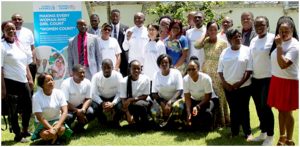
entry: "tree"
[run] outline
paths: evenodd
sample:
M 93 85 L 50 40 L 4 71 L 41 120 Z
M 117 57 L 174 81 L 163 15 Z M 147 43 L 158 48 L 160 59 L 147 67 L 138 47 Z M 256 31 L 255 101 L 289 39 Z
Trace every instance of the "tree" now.
M 177 1 L 173 2 L 156 2 L 154 6 L 150 7 L 147 11 L 148 14 L 156 15 L 158 16 L 157 20 L 158 20 L 160 16 L 167 15 L 168 15 L 174 18 L 174 19 L 178 19 L 182 21 L 185 26 L 187 23 L 187 19 L 186 15 L 191 11 L 202 11 L 205 15 L 205 22 L 208 22 L 212 20 L 217 20 L 215 21 L 220 22 L 223 17 L 222 14 L 217 14 L 214 10 L 213 12 L 213 7 L 217 7 L 225 5 L 224 4 L 224 2 L 210 1 L 204 1 L 200 2 L 192 1 L 194 2 L 184 1 Z

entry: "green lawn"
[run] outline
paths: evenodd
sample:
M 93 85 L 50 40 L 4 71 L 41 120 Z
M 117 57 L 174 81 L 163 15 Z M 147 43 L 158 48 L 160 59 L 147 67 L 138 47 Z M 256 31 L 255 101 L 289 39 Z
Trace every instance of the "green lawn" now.
M 142 133 L 133 130 L 121 129 L 110 129 L 105 127 L 101 127 L 97 125 L 97 121 L 93 121 L 87 128 L 86 132 L 82 134 L 78 134 L 73 136 L 71 140 L 68 144 L 73 146 L 78 145 L 84 146 L 84 145 L 107 146 L 107 145 L 116 146 L 130 146 L 134 145 L 153 146 L 162 146 L 166 145 L 179 146 L 212 145 L 259 145 L 263 143 L 261 142 L 256 143 L 250 142 L 246 142 L 242 136 L 242 129 L 240 132 L 241 136 L 237 138 L 231 139 L 227 136 L 230 134 L 230 128 L 219 129 L 208 133 L 198 132 L 169 131 L 149 131 Z M 12 142 L 14 135 L 8 131 L 1 131 L 1 145 L 15 145 L 19 146 L 30 145 L 35 145 L 40 142 L 31 142 L 24 144 L 20 143 L 16 143 Z M 256 114 L 255 108 L 252 99 L 250 103 L 251 125 L 252 129 L 252 133 L 256 136 L 260 134 L 259 127 L 259 123 L 258 118 Z M 294 113 L 295 119 L 294 140 L 297 146 L 299 144 L 299 140 L 298 136 L 299 132 L 298 110 Z M 279 136 L 277 115 L 278 116 L 277 110 L 273 109 L 275 120 L 275 139 L 273 144 L 276 144 Z M 4 126 L 2 123 L 2 129 Z

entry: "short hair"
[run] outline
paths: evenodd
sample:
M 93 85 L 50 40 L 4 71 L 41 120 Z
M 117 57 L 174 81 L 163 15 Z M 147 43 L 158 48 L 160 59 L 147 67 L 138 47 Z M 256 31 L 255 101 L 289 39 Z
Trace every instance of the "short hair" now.
M 111 27 L 109 28 L 113 29 L 112 25 L 108 23 L 104 23 L 101 28 L 104 29 L 106 27 Z
M 42 89 L 43 87 L 43 86 L 46 76 L 48 75 L 53 76 L 51 74 L 47 73 L 42 73 L 37 77 L 37 81 L 38 87 L 39 85 Z
M 83 66 L 80 64 L 75 64 L 72 68 L 72 72 L 77 72 L 82 68 L 83 70 Z
M 112 60 L 107 58 L 108 59 L 104 59 L 102 62 L 102 66 L 105 66 L 103 65 L 108 64 L 113 67 L 113 63 Z
M 194 62 L 197 66 L 198 69 L 200 69 L 200 64 L 198 58 L 196 56 L 192 56 L 190 59 L 188 64 L 192 62 Z
M 167 54 L 161 54 L 157 59 L 157 63 L 158 67 L 159 67 L 162 61 L 166 56 L 169 61 L 170 67 L 172 64 L 172 58 Z
M 231 40 L 234 36 L 236 33 L 242 34 L 241 33 L 238 29 L 229 29 L 226 33 L 226 38 L 227 36 L 228 40 Z M 229 41 L 229 42 L 230 42 L 231 41 Z
M 160 23 L 162 19 L 166 18 L 170 20 L 171 23 L 173 20 L 174 19 L 170 16 L 166 15 L 162 16 L 161 16 L 158 21 L 158 23 Z
M 267 17 L 265 16 L 258 16 L 255 18 L 255 22 L 256 21 L 261 18 L 265 20 L 266 22 L 267 27 L 269 28 L 269 21 Z
M 90 18 L 95 16 L 96 17 L 99 19 L 99 16 L 96 14 L 92 14 L 91 13 Z
M 4 29 L 7 24 L 10 23 L 15 24 L 10 20 L 2 22 L 1 27 L 1 29 L 4 36 Z
M 243 12 L 241 15 L 241 17 L 245 14 L 250 14 L 252 20 L 254 20 L 254 16 L 252 12 L 248 11 L 247 12 Z
M 115 9 L 111 10 L 111 13 L 118 12 L 116 13 L 120 13 L 120 11 L 118 9 Z
M 211 25 L 215 23 L 216 23 L 217 27 L 218 31 L 219 30 L 219 26 L 217 22 L 215 20 L 211 20 L 213 21 L 208 22 L 206 28 L 207 31 Z

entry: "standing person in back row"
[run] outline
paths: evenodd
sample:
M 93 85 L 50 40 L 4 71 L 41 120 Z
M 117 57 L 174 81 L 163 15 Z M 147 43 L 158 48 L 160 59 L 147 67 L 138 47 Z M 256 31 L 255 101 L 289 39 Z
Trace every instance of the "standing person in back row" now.
M 280 136 L 277 145 L 295 145 L 294 141 L 292 140 L 293 136 L 294 126 L 294 122 L 293 111 L 299 109 L 299 51 L 299 40 L 297 31 L 295 27 L 295 24 L 292 18 L 288 16 L 283 16 L 279 18 L 277 24 L 275 38 L 273 45 L 275 45 L 276 49 L 272 51 L 271 47 L 271 72 L 272 74 L 267 102 L 269 106 L 276 108 L 279 112 L 278 117 Z
M 134 16 L 134 23 L 136 25 L 132 27 L 126 31 L 126 34 L 125 39 L 123 43 L 123 47 L 126 52 L 127 50 L 129 54 L 129 58 L 128 63 L 129 63 L 133 60 L 138 60 L 143 66 L 144 60 L 144 56 L 145 46 L 149 40 L 147 28 L 144 25 L 145 17 L 143 13 L 141 12 L 137 12 Z
M 101 61 L 102 63 L 101 55 L 97 39 L 94 35 L 87 33 L 87 25 L 85 20 L 81 19 L 77 20 L 77 28 L 79 32 L 78 35 L 75 36 L 69 40 L 68 49 L 67 48 L 68 54 L 68 69 L 71 77 L 73 75 L 72 71 L 72 67 L 76 64 L 80 64 L 84 67 L 86 75 L 86 78 L 90 80 L 94 74 L 101 70 Z
M 242 32 L 242 44 L 246 46 L 249 46 L 251 41 L 257 34 L 256 35 L 255 30 L 253 26 L 254 16 L 252 12 L 243 12 L 241 16 Z
M 95 34 L 93 35 L 100 36 L 101 34 L 101 29 L 99 27 L 100 20 L 98 15 L 96 14 L 92 14 L 90 17 L 90 23 L 91 25 L 87 32 L 91 34 Z
M 23 18 L 20 14 L 16 13 L 17 14 L 13 14 L 11 18 L 12 22 L 15 24 L 16 28 L 16 37 L 17 41 L 21 42 L 25 48 L 28 48 L 30 52 L 31 50 L 32 56 L 32 63 L 29 64 L 29 68 L 32 76 L 33 82 L 33 83 L 28 83 L 33 86 L 35 79 L 36 73 L 37 73 L 37 69 L 36 60 L 37 60 L 36 56 L 36 52 L 34 44 L 34 37 L 32 31 L 27 28 L 22 26 L 23 24 Z M 34 92 L 30 93 L 33 94 L 33 93 Z
M 264 141 L 262 145 L 266 145 L 271 146 L 273 141 L 274 129 L 274 116 L 271 108 L 267 105 L 267 101 L 269 88 L 271 77 L 271 60 L 269 54 L 275 37 L 274 34 L 268 32 L 269 26 L 269 21 L 267 17 L 263 16 L 259 16 L 255 18 L 254 24 L 256 32 L 259 35 L 252 39 L 250 46 L 250 50 L 253 61 L 252 60 L 253 66 L 253 73 L 251 87 L 252 98 L 253 98 L 255 104 L 258 117 L 259 117 L 260 123 L 261 134 L 257 137 L 251 141 Z
M 121 51 L 120 58 L 121 58 L 120 65 L 120 71 L 123 76 L 124 77 L 128 75 L 128 51 L 126 51 L 123 49 L 123 45 L 122 45 L 124 41 L 125 37 L 125 33 L 128 28 L 129 27 L 125 25 L 120 22 L 120 11 L 117 9 L 115 9 L 111 11 L 111 24 L 113 27 L 113 28 L 111 32 L 111 37 L 113 37 L 117 40 L 122 52 Z

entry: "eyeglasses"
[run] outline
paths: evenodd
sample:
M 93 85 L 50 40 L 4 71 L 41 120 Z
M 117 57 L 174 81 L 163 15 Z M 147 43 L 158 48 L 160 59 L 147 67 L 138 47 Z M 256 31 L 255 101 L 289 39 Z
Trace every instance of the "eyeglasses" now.
M 187 70 L 188 72 L 191 71 L 196 71 L 196 68 L 188 68 Z
M 111 32 L 111 29 L 105 28 L 104 31 L 108 31 Z

